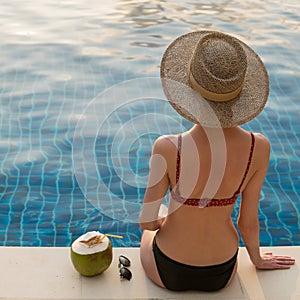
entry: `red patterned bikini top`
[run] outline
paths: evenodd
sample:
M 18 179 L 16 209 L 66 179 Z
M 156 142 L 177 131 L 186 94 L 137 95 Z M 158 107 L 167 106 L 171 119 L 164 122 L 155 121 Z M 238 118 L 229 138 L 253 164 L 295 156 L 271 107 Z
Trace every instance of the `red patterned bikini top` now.
M 248 173 L 251 164 L 253 153 L 254 146 L 255 142 L 255 137 L 251 131 L 251 147 L 249 155 L 248 163 L 241 182 L 237 190 L 232 197 L 228 198 L 219 199 L 197 198 L 189 198 L 187 199 L 181 196 L 179 190 L 180 164 L 181 166 L 181 153 L 182 137 L 183 136 L 179 135 L 178 140 L 177 159 L 176 170 L 176 187 L 171 191 L 171 195 L 174 200 L 185 205 L 202 207 L 221 206 L 225 206 L 233 204 L 236 200 L 240 194 L 242 186 Z

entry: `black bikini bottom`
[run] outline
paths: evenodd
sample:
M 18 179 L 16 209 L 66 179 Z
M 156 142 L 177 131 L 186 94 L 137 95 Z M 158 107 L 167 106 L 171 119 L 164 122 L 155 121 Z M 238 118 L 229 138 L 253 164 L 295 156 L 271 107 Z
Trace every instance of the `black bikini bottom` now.
M 212 291 L 216 291 L 225 287 L 231 276 L 235 266 L 237 259 L 238 250 L 232 258 L 226 262 L 217 265 L 205 266 L 194 266 L 183 264 L 173 260 L 164 254 L 157 246 L 155 237 L 154 236 L 153 245 L 153 250 L 157 268 L 161 279 L 165 287 L 170 290 L 179 291 L 191 290 Z

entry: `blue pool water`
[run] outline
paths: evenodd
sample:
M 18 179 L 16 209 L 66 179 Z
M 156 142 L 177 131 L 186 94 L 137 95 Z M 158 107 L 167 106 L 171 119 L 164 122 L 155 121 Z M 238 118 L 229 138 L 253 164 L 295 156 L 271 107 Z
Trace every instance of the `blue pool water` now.
M 261 240 L 263 245 L 300 245 L 300 239 L 300 146 L 299 98 L 300 92 L 300 12 L 300 4 L 296 1 L 230 1 L 181 1 L 177 0 L 153 1 L 82 1 L 15 1 L 4 0 L 0 5 L 1 32 L 0 119 L 0 245 L 43 246 L 68 246 L 76 238 L 88 230 L 95 230 L 124 235 L 122 240 L 113 240 L 114 246 L 138 246 L 141 232 L 136 221 L 141 205 L 147 179 L 149 156 L 154 139 L 161 134 L 168 134 L 189 128 L 191 124 L 178 116 L 167 104 L 160 93 L 158 84 L 160 59 L 166 47 L 176 37 L 191 30 L 216 29 L 238 35 L 261 55 L 269 72 L 271 87 L 269 101 L 265 109 L 256 119 L 245 125 L 246 129 L 263 133 L 269 138 L 272 148 L 270 163 L 260 203 Z M 237 219 L 238 209 L 237 205 L 233 213 L 233 220 Z

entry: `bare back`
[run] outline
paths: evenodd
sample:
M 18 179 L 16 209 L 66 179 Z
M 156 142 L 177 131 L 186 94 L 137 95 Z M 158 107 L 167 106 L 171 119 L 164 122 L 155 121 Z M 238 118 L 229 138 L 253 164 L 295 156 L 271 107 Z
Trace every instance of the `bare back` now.
M 237 250 L 239 242 L 237 233 L 231 219 L 231 215 L 234 204 L 223 206 L 201 208 L 179 204 L 170 197 L 169 204 L 169 214 L 157 234 L 157 244 L 164 253 L 174 260 L 191 265 L 212 265 L 224 262 L 231 258 Z M 213 172 L 212 167 L 213 154 L 206 134 L 202 127 L 195 125 L 188 133 L 183 135 L 182 142 L 181 159 L 180 192 L 187 198 L 196 198 L 211 197 L 218 199 L 230 197 L 234 194 L 241 182 L 247 166 L 251 144 L 251 138 L 249 133 L 238 127 L 223 131 L 225 144 L 217 149 L 225 159 L 223 166 L 213 177 L 221 177 L 213 181 L 218 181 L 218 185 L 213 187 L 213 189 L 207 188 L 207 183 L 211 178 Z M 176 146 L 167 158 L 167 171 L 169 179 L 170 189 L 174 188 L 176 184 Z M 255 169 L 252 163 L 241 190 L 246 186 Z M 172 142 L 175 146 L 177 137 L 172 137 Z

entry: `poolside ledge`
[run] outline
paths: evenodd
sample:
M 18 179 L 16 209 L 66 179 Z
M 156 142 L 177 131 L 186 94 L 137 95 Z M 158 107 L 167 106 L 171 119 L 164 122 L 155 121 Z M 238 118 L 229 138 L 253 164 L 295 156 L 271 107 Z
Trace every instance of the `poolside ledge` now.
M 250 262 L 244 247 L 240 249 L 238 260 L 238 273 L 231 285 L 222 291 L 215 293 L 189 292 L 178 293 L 165 290 L 158 287 L 145 277 L 140 261 L 138 248 L 114 248 L 114 259 L 109 269 L 101 275 L 90 278 L 79 275 L 74 269 L 70 261 L 69 248 L 21 247 L 0 247 L 0 263 L 1 267 L 0 280 L 0 299 L 129 299 L 231 299 L 270 299 L 275 300 L 300 299 L 300 278 L 299 274 L 300 246 L 295 247 L 272 247 L 264 248 L 263 251 L 269 251 L 278 254 L 287 254 L 296 258 L 296 265 L 289 270 L 265 271 L 257 271 Z M 125 280 L 121 281 L 118 274 L 118 254 L 123 254 L 131 258 L 133 277 L 131 281 Z

